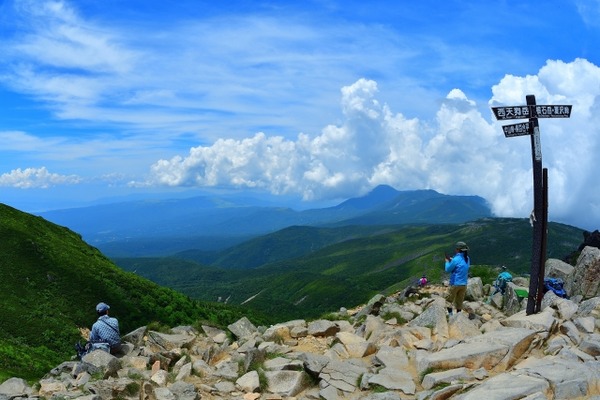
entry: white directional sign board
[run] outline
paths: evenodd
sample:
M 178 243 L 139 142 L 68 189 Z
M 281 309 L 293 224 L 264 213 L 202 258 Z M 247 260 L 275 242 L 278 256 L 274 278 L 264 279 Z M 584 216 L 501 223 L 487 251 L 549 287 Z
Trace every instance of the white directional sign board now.
M 571 105 L 536 105 L 530 107 L 534 110 L 532 110 L 533 117 L 538 118 L 570 118 L 570 115 L 572 107 Z
M 533 133 L 530 122 L 526 122 L 522 123 L 514 124 L 510 125 L 506 125 L 502 127 L 505 137 L 511 137 L 529 135 Z
M 530 106 L 512 106 L 508 107 L 491 107 L 494 113 L 497 120 L 523 119 L 528 118 L 532 118 Z
M 532 105 L 530 106 L 526 105 L 524 106 L 495 107 L 491 107 L 497 120 L 525 119 L 530 118 L 569 118 L 571 113 L 572 105 Z

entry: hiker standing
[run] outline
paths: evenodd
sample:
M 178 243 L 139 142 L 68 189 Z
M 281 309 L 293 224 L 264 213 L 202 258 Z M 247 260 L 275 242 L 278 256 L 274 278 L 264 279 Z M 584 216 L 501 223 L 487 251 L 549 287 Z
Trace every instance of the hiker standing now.
M 449 292 L 446 299 L 450 304 L 448 311 L 449 315 L 452 315 L 452 304 L 455 307 L 457 312 L 461 312 L 466 291 L 468 279 L 468 273 L 470 265 L 470 258 L 468 254 L 469 249 L 465 242 L 460 241 L 455 244 L 456 252 L 453 257 L 445 256 L 445 271 L 451 274 L 449 282 L 450 286 Z
M 98 318 L 92 327 L 89 339 L 93 350 L 96 349 L 102 349 L 113 354 L 117 353 L 120 349 L 121 345 L 118 320 L 113 317 L 109 317 L 108 312 L 110 308 L 106 303 L 101 302 L 96 307 Z

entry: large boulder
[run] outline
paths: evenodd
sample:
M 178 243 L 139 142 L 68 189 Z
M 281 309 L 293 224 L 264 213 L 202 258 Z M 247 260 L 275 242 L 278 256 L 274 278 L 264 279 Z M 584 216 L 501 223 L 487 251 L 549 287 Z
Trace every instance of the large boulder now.
M 559 278 L 566 282 L 573 272 L 575 267 L 563 261 L 556 259 L 548 259 L 545 264 L 545 276 L 555 278 Z
M 580 295 L 585 299 L 589 299 L 600 296 L 600 248 L 587 246 L 583 250 L 580 255 L 572 273 L 565 282 L 565 289 L 570 297 Z
M 467 288 L 465 296 L 465 299 L 469 301 L 478 301 L 483 299 L 484 295 L 483 285 L 482 281 L 480 277 L 468 278 Z

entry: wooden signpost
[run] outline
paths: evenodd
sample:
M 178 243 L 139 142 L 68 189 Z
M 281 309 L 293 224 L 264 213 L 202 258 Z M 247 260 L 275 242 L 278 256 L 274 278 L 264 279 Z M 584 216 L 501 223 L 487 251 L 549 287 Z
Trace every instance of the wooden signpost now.
M 531 263 L 529 292 L 526 313 L 529 315 L 540 311 L 543 294 L 544 267 L 546 256 L 548 205 L 547 192 L 548 194 L 547 169 L 542 169 L 542 156 L 538 118 L 570 118 L 572 105 L 537 105 L 535 95 L 526 95 L 526 105 L 522 106 L 498 107 L 491 107 L 497 120 L 529 119 L 527 122 L 503 126 L 503 131 L 506 137 L 530 135 L 532 152 L 533 176 L 534 209 L 530 218 L 533 228 L 532 258 Z

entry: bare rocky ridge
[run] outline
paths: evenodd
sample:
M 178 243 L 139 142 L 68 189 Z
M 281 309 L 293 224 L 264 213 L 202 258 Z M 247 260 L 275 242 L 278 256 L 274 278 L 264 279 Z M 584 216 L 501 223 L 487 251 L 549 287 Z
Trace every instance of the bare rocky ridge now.
M 370 399 L 374 400 L 415 399 L 499 400 L 504 399 L 600 399 L 600 249 L 585 246 L 575 267 L 553 258 L 546 263 L 546 275 L 564 278 L 571 299 L 559 298 L 551 292 L 545 293 L 540 314 L 525 315 L 526 299 L 518 295 L 529 287 L 526 278 L 516 278 L 504 295 L 489 296 L 489 286 L 484 286 L 479 278 L 470 278 L 465 311 L 448 317 L 442 287 L 430 286 L 413 295 L 408 291 L 387 297 L 380 294 L 358 310 L 340 310 L 335 320 L 289 321 L 269 327 L 255 327 L 246 317 L 229 326 L 227 331 L 207 326 L 200 333 L 190 327 L 177 327 L 166 333 L 150 331 L 142 327 L 124 337 L 125 354 L 115 357 L 101 351 L 90 353 L 80 361 L 70 361 L 57 366 L 33 387 L 17 377 L 0 384 L 0 400 L 34 398 L 59 399 L 270 399 Z

